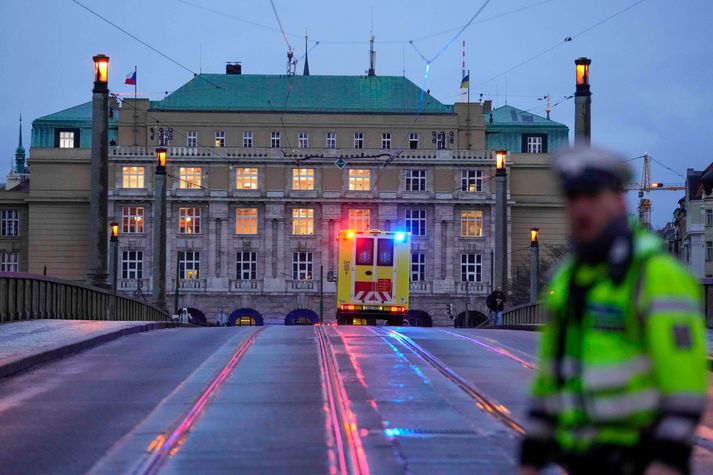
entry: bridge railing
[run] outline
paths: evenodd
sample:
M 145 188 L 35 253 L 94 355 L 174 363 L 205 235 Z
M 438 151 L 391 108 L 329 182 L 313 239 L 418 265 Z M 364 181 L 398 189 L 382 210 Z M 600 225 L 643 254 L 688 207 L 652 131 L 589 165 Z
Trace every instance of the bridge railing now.
M 38 275 L 22 273 L 0 273 L 0 322 L 4 322 L 35 319 L 129 320 L 134 321 L 164 321 L 169 318 L 163 311 L 145 302 L 123 295 L 115 295 L 108 290 Z
M 503 312 L 502 325 L 512 326 L 523 325 L 535 325 L 544 324 L 546 320 L 546 315 L 545 306 L 539 302 L 534 304 L 526 304 L 514 307 Z

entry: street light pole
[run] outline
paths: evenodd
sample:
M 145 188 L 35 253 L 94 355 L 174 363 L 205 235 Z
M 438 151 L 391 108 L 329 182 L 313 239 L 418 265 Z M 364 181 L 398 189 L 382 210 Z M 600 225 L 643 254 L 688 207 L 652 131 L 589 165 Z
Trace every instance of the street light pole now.
M 507 251 L 506 221 L 507 223 L 506 210 L 506 193 L 507 173 L 506 169 L 507 151 L 501 150 L 495 152 L 496 156 L 496 187 L 495 220 L 494 282 L 495 289 L 505 290 Z
M 589 146 L 591 141 L 591 94 L 589 82 L 589 67 L 591 63 L 590 59 L 585 57 L 581 57 L 575 60 L 576 70 L 575 114 L 575 132 L 574 141 L 575 145 Z
M 117 284 L 118 262 L 118 243 L 119 223 L 112 223 L 110 226 L 111 233 L 110 244 L 111 249 L 109 271 L 110 269 L 110 277 L 112 301 L 110 312 L 110 319 L 116 319 L 116 306 Z
M 108 69 L 109 57 L 101 54 L 93 57 L 95 69 L 92 103 L 92 136 L 89 207 L 89 233 L 87 259 L 87 281 L 90 285 L 108 287 L 107 256 L 108 196 L 108 122 L 109 118 L 108 103 Z
M 167 151 L 166 148 L 157 148 L 155 152 L 156 154 L 156 163 L 154 189 L 153 230 L 153 254 L 152 277 L 152 295 L 155 305 L 161 310 L 166 311 L 166 155 Z
M 537 303 L 539 291 L 538 286 L 539 262 L 539 228 L 533 227 L 530 231 L 531 238 L 530 251 L 530 303 Z

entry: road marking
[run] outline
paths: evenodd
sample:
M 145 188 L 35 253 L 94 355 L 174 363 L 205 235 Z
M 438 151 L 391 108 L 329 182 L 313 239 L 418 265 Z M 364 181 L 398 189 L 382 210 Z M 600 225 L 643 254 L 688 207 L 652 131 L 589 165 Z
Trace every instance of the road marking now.
M 514 354 L 503 345 L 491 339 L 487 339 L 496 343 L 495 345 L 488 344 L 479 340 L 459 333 L 441 329 L 441 331 L 471 342 L 480 346 L 492 352 L 513 360 L 519 363 L 526 368 L 531 369 L 536 369 L 537 365 L 533 361 L 529 361 Z M 519 350 L 515 350 L 521 353 L 528 354 Z

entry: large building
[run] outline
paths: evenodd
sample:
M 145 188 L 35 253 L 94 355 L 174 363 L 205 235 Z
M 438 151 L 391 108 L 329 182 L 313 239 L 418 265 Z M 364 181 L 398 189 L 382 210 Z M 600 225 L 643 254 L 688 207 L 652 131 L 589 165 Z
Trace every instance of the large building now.
M 490 102 L 443 104 L 404 77 L 242 75 L 239 68 L 229 68 L 226 74 L 200 74 L 161 101 L 130 99 L 111 103 L 109 219 L 120 223 L 119 254 L 119 289 L 151 297 L 154 148 L 168 147 L 167 236 L 167 285 L 171 310 L 173 289 L 178 288 L 179 305 L 198 309 L 211 318 L 222 310 L 253 309 L 268 319 L 283 319 L 288 312 L 302 308 L 317 312 L 323 306 L 325 319 L 335 317 L 336 238 L 340 229 L 403 229 L 412 233 L 411 308 L 429 313 L 435 324 L 451 325 L 446 303 L 455 303 L 457 313 L 468 310 L 486 312 L 484 298 L 493 288 L 495 149 L 508 149 L 508 271 L 527 264 L 530 227 L 540 227 L 540 242 L 558 244 L 565 241 L 562 208 L 550 170 L 551 151 L 568 143 L 568 127 L 510 106 L 491 110 Z M 27 264 L 19 269 L 79 281 L 85 281 L 91 139 L 91 102 L 34 120 L 30 158 L 31 186 L 19 203 L 26 208 Z

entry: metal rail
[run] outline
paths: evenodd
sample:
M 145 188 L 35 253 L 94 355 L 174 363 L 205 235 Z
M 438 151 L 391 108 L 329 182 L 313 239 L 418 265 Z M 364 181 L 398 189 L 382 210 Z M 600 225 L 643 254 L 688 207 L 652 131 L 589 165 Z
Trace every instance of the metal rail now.
M 210 382 L 207 387 L 185 415 L 176 425 L 164 433 L 157 436 L 148 448 L 148 455 L 141 464 L 139 469 L 133 472 L 147 475 L 157 473 L 168 458 L 176 453 L 184 443 L 190 432 L 204 412 L 208 404 L 213 401 L 219 389 L 232 373 L 234 369 L 257 338 L 266 328 L 262 327 L 258 329 L 240 343 L 230 360 Z
M 503 312 L 502 321 L 501 326 L 518 325 L 540 325 L 545 323 L 547 318 L 545 306 L 539 302 L 534 304 L 526 304 L 511 308 Z
M 320 363 L 327 407 L 327 421 L 328 429 L 334 440 L 336 451 L 336 461 L 332 461 L 331 473 L 362 475 L 368 475 L 370 471 L 360 436 L 358 432 L 354 416 L 349 406 L 349 399 L 337 364 L 335 355 L 324 325 L 316 325 L 315 329 L 320 351 Z
M 521 435 L 525 433 L 524 428 L 516 421 L 498 404 L 493 402 L 468 382 L 460 375 L 448 367 L 444 362 L 416 343 L 411 338 L 391 329 L 377 328 L 375 331 L 394 338 L 406 347 L 418 355 L 447 378 L 457 385 L 462 391 L 475 400 L 478 406 L 490 414 L 510 429 Z
M 165 321 L 169 318 L 162 310 L 145 302 L 125 295 L 115 294 L 108 290 L 39 275 L 23 273 L 0 273 L 0 322 L 5 322 L 35 319 L 72 319 L 95 320 Z

